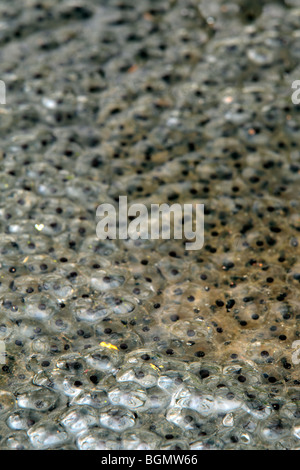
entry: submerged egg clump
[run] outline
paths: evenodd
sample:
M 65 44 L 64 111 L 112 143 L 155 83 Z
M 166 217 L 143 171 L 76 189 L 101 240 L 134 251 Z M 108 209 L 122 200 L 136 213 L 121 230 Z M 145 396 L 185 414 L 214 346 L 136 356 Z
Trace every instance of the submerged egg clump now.
M 164 0 L 32 1 L 11 0 L 8 5 L 0 1 L 2 24 L 0 33 L 1 79 L 6 83 L 7 103 L 0 106 L 0 340 L 6 350 L 0 366 L 0 449 L 154 450 L 251 449 L 300 449 L 300 380 L 295 341 L 299 341 L 299 254 L 300 204 L 299 106 L 291 102 L 293 80 L 300 79 L 297 2 Z M 116 205 L 120 196 L 127 195 L 129 204 L 205 204 L 204 247 L 200 250 L 186 250 L 186 240 L 98 239 L 96 233 L 96 208 L 103 203 Z

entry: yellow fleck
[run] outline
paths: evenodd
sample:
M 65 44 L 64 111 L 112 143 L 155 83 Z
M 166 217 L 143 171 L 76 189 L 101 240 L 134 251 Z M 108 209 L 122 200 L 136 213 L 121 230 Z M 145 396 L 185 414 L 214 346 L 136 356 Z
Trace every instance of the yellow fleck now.
M 101 346 L 109 349 L 118 350 L 118 348 L 114 345 L 110 344 L 112 343 L 101 342 L 100 345 Z

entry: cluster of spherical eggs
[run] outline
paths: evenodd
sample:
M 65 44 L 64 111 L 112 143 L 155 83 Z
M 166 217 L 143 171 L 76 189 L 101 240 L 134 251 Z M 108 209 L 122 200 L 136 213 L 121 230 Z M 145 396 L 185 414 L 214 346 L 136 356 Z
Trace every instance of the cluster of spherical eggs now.
M 290 101 L 290 85 L 296 77 L 299 46 L 293 30 L 300 14 L 290 1 L 288 5 L 253 3 L 251 8 L 244 2 L 171 2 L 129 1 L 95 2 L 32 1 L 26 10 L 15 0 L 6 9 L 0 39 L 8 102 L 1 113 L 0 206 L 2 236 L 0 240 L 0 340 L 6 350 L 0 370 L 0 446 L 4 449 L 179 449 L 298 448 L 299 437 L 299 375 L 292 359 L 292 344 L 299 337 L 297 308 L 300 276 L 298 237 L 300 227 L 297 194 L 300 167 L 297 110 Z M 205 245 L 200 252 L 185 251 L 185 240 L 99 240 L 96 235 L 96 207 L 102 202 L 115 204 L 123 194 L 132 202 L 155 203 L 205 203 Z M 47 25 L 53 34 L 43 32 Z

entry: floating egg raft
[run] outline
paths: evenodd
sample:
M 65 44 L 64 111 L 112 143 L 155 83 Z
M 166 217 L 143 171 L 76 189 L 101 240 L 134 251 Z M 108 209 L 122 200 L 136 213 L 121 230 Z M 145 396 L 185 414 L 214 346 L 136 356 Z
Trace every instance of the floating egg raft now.
M 300 205 L 299 105 L 292 104 L 292 83 L 300 78 L 300 0 L 271 1 L 173 0 L 13 0 L 0 2 L 1 80 L 6 84 L 6 103 L 0 106 L 0 227 L 0 339 L 6 350 L 0 369 L 0 449 L 191 449 L 300 449 L 300 366 L 295 342 L 300 340 L 299 305 L 300 260 L 299 255 Z M 115 204 L 120 195 L 127 195 L 129 203 L 205 203 L 205 243 L 200 251 L 186 251 L 185 240 L 99 240 L 96 235 L 96 209 L 101 202 Z

